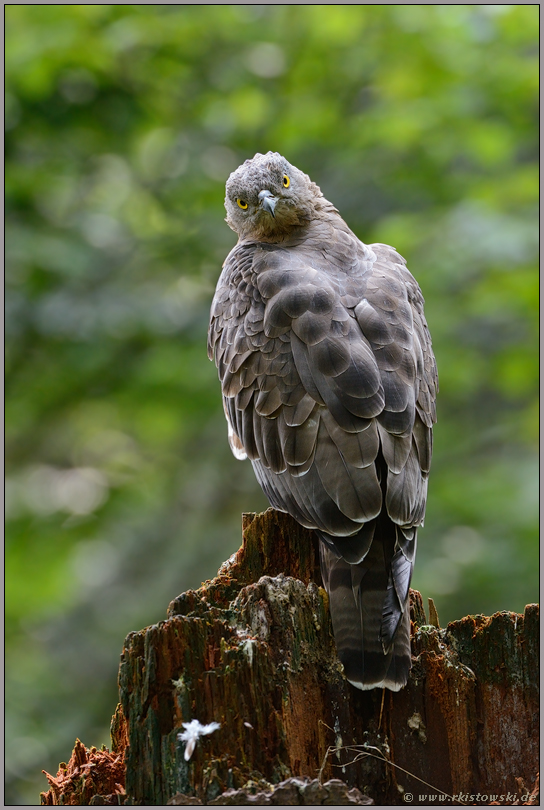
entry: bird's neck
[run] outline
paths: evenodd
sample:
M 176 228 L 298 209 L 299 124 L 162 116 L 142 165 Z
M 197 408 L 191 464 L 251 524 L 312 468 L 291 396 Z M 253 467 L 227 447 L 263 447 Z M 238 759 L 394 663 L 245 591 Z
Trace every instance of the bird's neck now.
M 332 236 L 334 231 L 341 231 L 345 233 L 351 233 L 349 228 L 335 207 L 324 198 L 319 198 L 310 218 L 293 227 L 268 234 L 254 234 L 240 235 L 238 245 L 256 245 L 264 243 L 287 247 L 300 244 L 311 238 L 319 231 L 322 235 L 324 230 L 329 230 Z

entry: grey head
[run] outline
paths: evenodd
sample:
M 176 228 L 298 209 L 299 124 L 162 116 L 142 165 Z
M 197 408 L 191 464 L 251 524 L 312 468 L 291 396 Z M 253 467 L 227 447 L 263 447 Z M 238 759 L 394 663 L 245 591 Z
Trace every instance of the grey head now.
M 296 168 L 277 152 L 269 152 L 265 154 L 258 153 L 251 159 L 247 160 L 230 175 L 226 185 L 225 207 L 227 212 L 226 222 L 243 239 L 274 242 L 283 240 L 295 230 L 308 224 L 325 201 L 319 188 L 307 175 Z

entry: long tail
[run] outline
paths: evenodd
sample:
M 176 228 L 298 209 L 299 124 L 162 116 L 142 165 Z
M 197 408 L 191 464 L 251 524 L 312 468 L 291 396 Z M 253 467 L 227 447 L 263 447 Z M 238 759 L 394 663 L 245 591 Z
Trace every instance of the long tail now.
M 384 687 L 394 691 L 401 689 L 406 683 L 411 665 L 409 603 L 409 583 L 412 564 L 397 544 L 393 556 L 386 554 L 379 538 L 375 536 L 361 562 L 349 563 L 336 551 L 340 543 L 320 542 L 320 553 L 322 577 L 329 596 L 333 629 L 339 657 L 344 667 L 346 677 L 355 687 L 365 690 Z M 409 545 L 415 545 L 415 532 Z

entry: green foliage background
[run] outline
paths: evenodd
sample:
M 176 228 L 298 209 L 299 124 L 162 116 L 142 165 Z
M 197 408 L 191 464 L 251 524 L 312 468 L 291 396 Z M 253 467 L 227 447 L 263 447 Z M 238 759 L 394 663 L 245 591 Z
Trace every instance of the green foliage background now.
M 126 634 L 163 618 L 170 598 L 210 577 L 240 543 L 240 513 L 266 507 L 250 467 L 230 456 L 215 369 L 205 355 L 208 310 L 222 261 L 236 239 L 223 221 L 224 183 L 230 171 L 257 151 L 277 150 L 314 179 L 363 241 L 391 243 L 403 254 L 422 288 L 440 374 L 439 412 L 428 508 L 413 585 L 435 599 L 443 623 L 468 613 L 520 610 L 537 598 L 537 309 L 538 5 L 23 5 L 6 5 L 7 502 L 7 803 L 35 804 L 46 785 L 40 768 L 55 772 L 79 735 L 87 745 L 109 743 L 108 725 L 115 706 L 118 657 Z

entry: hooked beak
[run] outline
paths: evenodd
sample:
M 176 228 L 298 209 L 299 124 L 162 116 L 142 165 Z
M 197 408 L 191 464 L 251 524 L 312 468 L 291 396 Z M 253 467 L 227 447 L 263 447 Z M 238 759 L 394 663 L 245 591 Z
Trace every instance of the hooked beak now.
M 272 215 L 272 217 L 275 217 L 275 213 L 274 213 L 278 198 L 273 196 L 269 190 L 262 190 L 258 196 L 260 202 L 263 209 Z

